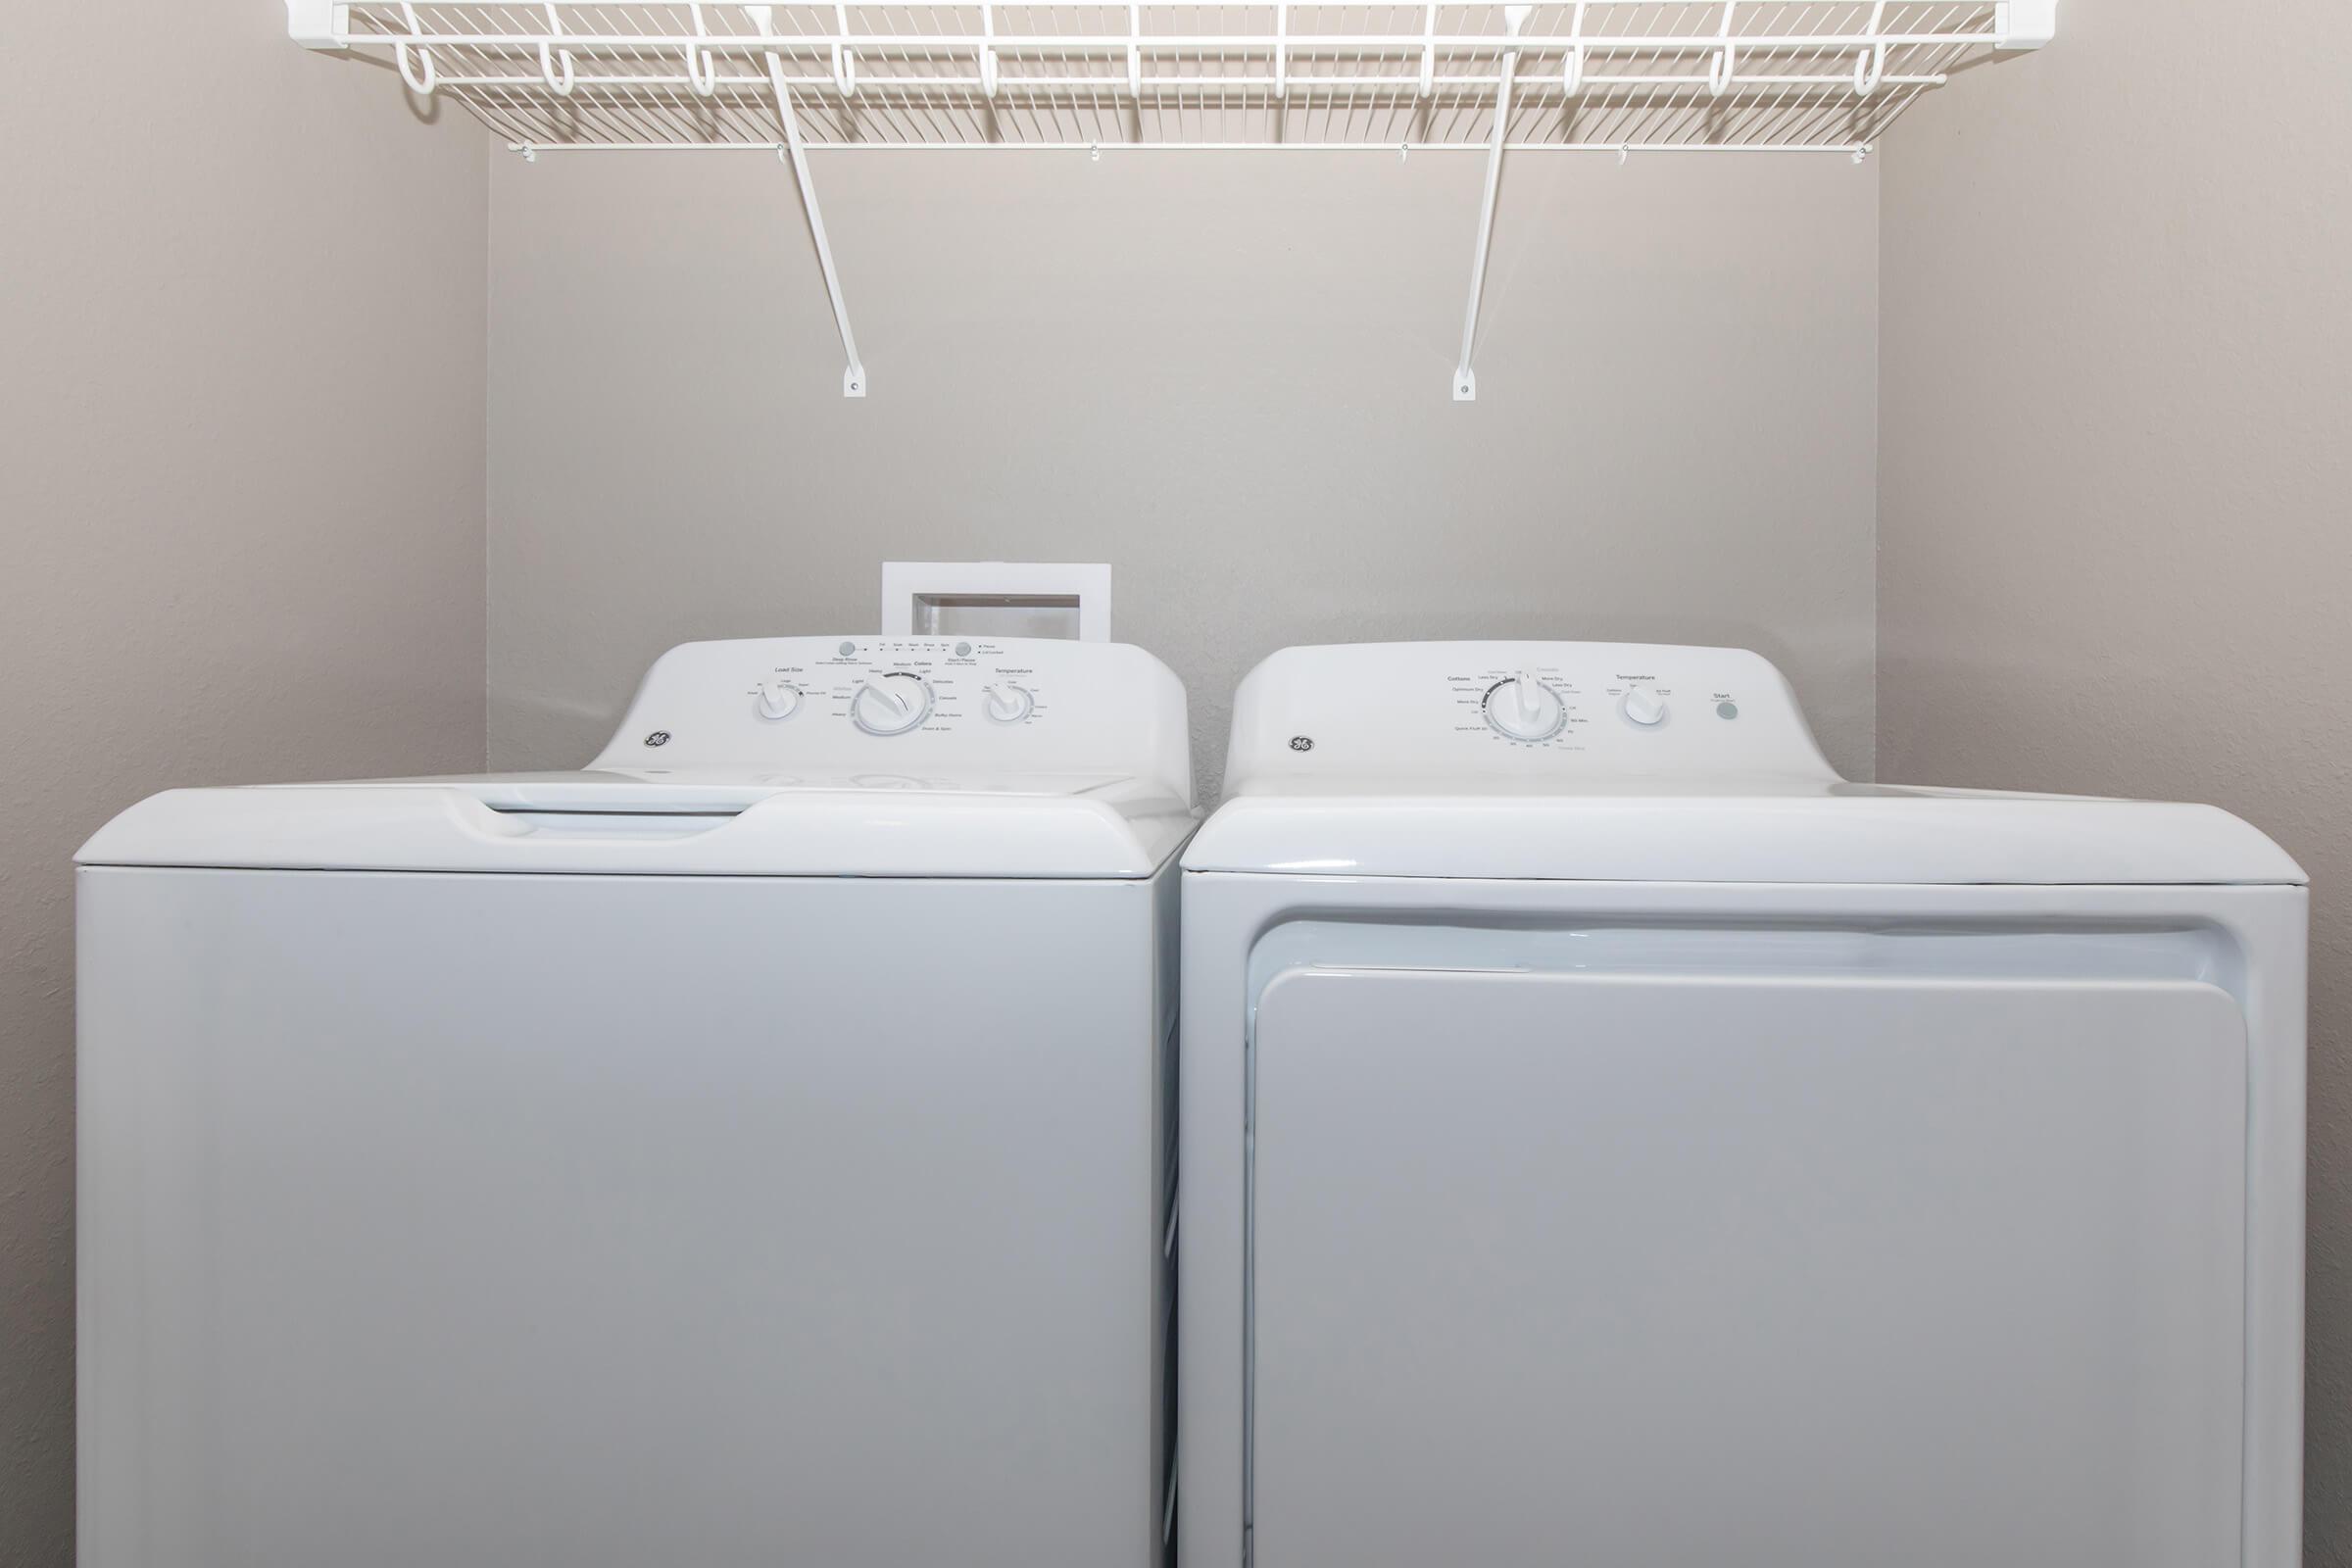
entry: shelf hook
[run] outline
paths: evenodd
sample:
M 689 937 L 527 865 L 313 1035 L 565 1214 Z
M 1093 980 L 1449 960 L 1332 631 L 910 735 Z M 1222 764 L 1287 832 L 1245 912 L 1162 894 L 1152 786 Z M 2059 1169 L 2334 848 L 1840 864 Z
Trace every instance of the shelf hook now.
M 575 78 L 573 55 L 569 50 L 554 51 L 550 40 L 563 37 L 562 25 L 554 0 L 548 0 L 544 7 L 550 39 L 541 41 L 538 50 L 541 72 L 547 87 L 558 96 L 568 95 L 573 89 Z M 559 56 L 562 64 L 561 76 L 557 74 L 556 63 Z
M 1434 89 L 1436 47 L 1434 41 L 1437 27 L 1438 8 L 1434 3 L 1425 8 L 1425 39 L 1421 55 L 1418 96 L 1429 97 Z
M 1870 97 L 1883 82 L 1887 57 L 1887 44 L 1882 40 L 1873 44 L 1866 44 L 1857 54 L 1855 73 L 1855 90 L 1858 96 Z M 1886 0 L 1876 0 L 1868 26 L 1868 34 L 1876 39 L 1882 30 Z
M 857 91 L 855 57 L 839 39 L 832 46 L 831 57 L 832 71 L 837 91 L 844 97 L 854 96 Z M 838 38 L 845 39 L 849 35 L 850 27 L 847 4 L 837 4 L 835 8 Z
M 1140 4 L 1131 3 L 1129 7 L 1130 39 L 1127 49 L 1127 65 L 1129 95 L 1140 100 L 1142 75 L 1140 38 L 1142 31 L 1142 12 Z
M 980 9 L 983 41 L 978 50 L 978 67 L 983 95 L 993 100 L 997 95 L 999 82 L 999 61 L 992 44 L 994 33 L 993 4 L 982 3 Z
M 1288 86 L 1288 17 L 1289 5 L 1286 0 L 1276 0 L 1275 10 L 1277 26 L 1274 47 L 1274 89 L 1277 98 L 1287 98 Z
M 411 45 L 406 42 L 396 42 L 394 46 L 398 69 L 406 86 L 420 96 L 429 97 L 434 93 L 437 83 L 437 74 L 431 50 L 420 44 L 416 45 L 415 59 L 421 62 L 421 74 L 413 68 Z M 421 38 L 423 32 L 411 0 L 402 0 L 400 12 L 412 39 Z
M 1737 0 L 1726 0 L 1718 39 L 1718 46 L 1710 62 L 1708 83 L 1711 96 L 1722 96 L 1732 85 L 1737 70 L 1735 41 L 1733 27 Z
M 1585 40 L 1586 0 L 1577 0 L 1573 13 L 1571 34 L 1572 45 L 1564 65 L 1562 83 L 1565 97 L 1570 100 L 1578 98 L 1584 89 L 1587 65 L 1587 48 Z
M 685 49 L 685 60 L 689 81 L 698 95 L 710 96 L 714 92 L 716 84 L 716 60 L 714 52 L 689 41 Z M 703 6 L 698 2 L 688 8 L 697 37 L 708 37 L 708 27 Z

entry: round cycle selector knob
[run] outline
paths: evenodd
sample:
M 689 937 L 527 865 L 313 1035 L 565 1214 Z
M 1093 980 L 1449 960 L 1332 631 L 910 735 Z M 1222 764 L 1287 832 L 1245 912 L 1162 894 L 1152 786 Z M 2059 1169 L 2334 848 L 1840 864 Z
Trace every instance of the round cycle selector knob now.
M 864 732 L 879 736 L 899 735 L 919 727 L 931 713 L 934 696 L 926 680 L 911 671 L 890 671 L 868 675 L 852 698 L 851 710 L 854 721 Z
M 1663 723 L 1669 710 L 1664 699 L 1652 689 L 1644 686 L 1632 686 L 1627 689 L 1620 702 L 1621 712 L 1630 721 L 1638 726 L 1650 727 Z
M 771 720 L 778 720 L 791 716 L 799 708 L 803 694 L 799 687 L 784 679 L 772 679 L 760 682 L 757 700 L 757 711 L 760 717 Z
M 991 720 L 1003 723 L 1016 723 L 1029 716 L 1035 709 L 1035 699 L 1032 693 L 1020 686 L 1007 682 L 999 682 L 985 688 L 986 711 Z
M 1531 742 L 1545 740 L 1559 733 L 1566 721 L 1565 706 L 1557 693 L 1531 674 L 1523 672 L 1494 683 L 1486 694 L 1483 705 L 1486 720 L 1494 730 L 1512 740 Z

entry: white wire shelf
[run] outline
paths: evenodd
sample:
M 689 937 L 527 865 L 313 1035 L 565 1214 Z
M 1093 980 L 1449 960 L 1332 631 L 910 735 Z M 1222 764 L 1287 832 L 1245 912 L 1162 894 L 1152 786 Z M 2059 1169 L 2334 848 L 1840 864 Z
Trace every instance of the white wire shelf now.
M 397 63 L 412 89 L 452 97 L 517 151 L 777 147 L 786 140 L 776 93 L 789 91 L 809 147 L 1491 148 L 1506 60 L 1516 68 L 1503 142 L 1512 150 L 1866 150 L 1917 96 L 1976 60 L 2047 40 L 2051 5 L 1967 0 L 1605 0 L 1539 5 L 1136 4 L 1064 6 L 972 3 L 917 5 L 468 4 L 289 0 L 298 38 L 315 46 L 364 50 Z
M 1828 152 L 1860 159 L 1917 97 L 1970 65 L 2051 41 L 2057 0 L 1573 0 L 1538 5 L 1198 4 L 1183 0 L 1063 6 L 969 0 L 943 4 L 488 3 L 430 0 L 286 0 L 291 36 L 310 48 L 357 52 L 392 65 L 412 93 L 451 97 L 522 155 L 593 150 L 757 149 L 783 155 L 792 167 L 846 356 L 845 396 L 868 389 L 806 157 L 810 149 L 1169 149 L 1479 151 L 1487 168 L 1453 398 L 1476 398 L 1471 363 L 1501 161 L 1506 152 Z

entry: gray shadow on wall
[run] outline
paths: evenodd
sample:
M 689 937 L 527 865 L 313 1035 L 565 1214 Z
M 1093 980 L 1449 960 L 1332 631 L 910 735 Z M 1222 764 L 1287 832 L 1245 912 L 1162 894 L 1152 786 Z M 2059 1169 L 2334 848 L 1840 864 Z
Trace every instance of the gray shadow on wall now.
M 398 82 L 403 100 L 412 118 L 421 124 L 437 124 L 441 122 L 443 104 L 439 95 L 421 96 L 410 89 L 391 59 L 349 53 L 343 57 L 344 63 L 377 71 L 392 75 Z

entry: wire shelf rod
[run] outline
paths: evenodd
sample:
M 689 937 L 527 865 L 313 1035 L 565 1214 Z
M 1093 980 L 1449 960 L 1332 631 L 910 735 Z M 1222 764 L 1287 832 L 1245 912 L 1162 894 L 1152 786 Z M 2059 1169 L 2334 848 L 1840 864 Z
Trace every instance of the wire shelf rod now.
M 534 51 L 544 42 L 581 53 L 682 53 L 690 42 L 700 52 L 740 56 L 843 51 L 956 55 L 985 47 L 996 53 L 1106 53 L 1134 48 L 1147 53 L 1200 51 L 1311 54 L 1332 50 L 1417 57 L 1426 51 L 1506 53 L 1506 35 L 1487 33 L 1428 35 L 1420 33 L 1291 33 L 1286 39 L 1260 32 L 1183 34 L 1127 33 L 1076 34 L 928 34 L 858 32 L 795 33 L 766 38 L 742 34 L 686 35 L 658 33 L 378 31 L 351 32 L 351 45 L 399 44 L 416 48 L 461 48 Z M 1765 53 L 1945 46 L 1955 43 L 1997 47 L 1998 34 L 1968 32 L 1734 35 L 1740 53 L 1759 45 Z M 1588 53 L 1714 54 L 1720 50 L 1720 36 L 1666 35 L 1531 34 L 1519 43 L 1525 52 L 1553 53 L 1581 47 Z
M 1292 90 L 1325 88 L 1424 96 L 1416 79 L 1372 75 L 1293 75 L 1288 80 Z M 1273 78 L 1259 75 L 1144 77 L 1139 90 L 1145 93 L 1172 93 L 1203 88 L 1274 90 Z M 861 79 L 858 92 L 953 88 L 985 91 L 990 84 L 986 76 L 944 74 Z M 995 86 L 1001 92 L 1052 90 L 1102 90 L 1111 84 L 1098 76 L 997 76 Z M 1586 78 L 1586 95 L 1614 86 L 1665 86 L 1707 89 L 1703 76 L 1649 74 Z M 1799 86 L 1854 94 L 1849 75 L 1740 76 L 1739 86 Z M 532 89 L 544 85 L 536 74 L 439 77 L 439 89 L 489 88 Z M 690 86 L 685 74 L 633 74 L 580 77 L 580 84 L 596 86 Z M 721 94 L 760 98 L 770 90 L 766 77 L 721 74 L 704 97 Z M 1447 74 L 1432 77 L 1434 88 L 1495 88 L 1500 81 L 1498 74 Z M 1882 87 L 1945 85 L 1944 74 L 1889 74 L 1882 79 Z M 829 74 L 784 77 L 788 87 L 832 92 L 836 86 Z M 1519 92 L 1559 95 L 1560 83 L 1519 76 Z
M 808 156 L 862 152 L 1084 153 L 1181 152 L 1188 153 L 1277 152 L 1378 154 L 1490 154 L 1491 144 L 1484 142 L 1442 142 L 1291 141 L 1232 142 L 1107 140 L 902 143 L 864 141 L 805 144 Z M 1849 157 L 1874 150 L 1874 143 L 1813 143 L 1785 146 L 1714 146 L 1676 142 L 1580 143 L 1514 141 L 1504 144 L 1506 153 L 1577 153 L 1592 155 L 1637 155 L 1723 153 L 1832 154 Z M 508 150 L 545 155 L 573 152 L 756 152 L 773 156 L 783 144 L 775 141 L 691 142 L 535 142 L 517 140 L 508 143 Z

